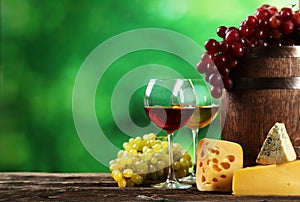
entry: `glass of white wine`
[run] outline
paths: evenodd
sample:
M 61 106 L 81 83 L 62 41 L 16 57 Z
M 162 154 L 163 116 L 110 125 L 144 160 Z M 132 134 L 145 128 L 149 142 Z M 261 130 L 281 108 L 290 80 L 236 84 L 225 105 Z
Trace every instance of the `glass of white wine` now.
M 219 109 L 220 101 L 217 99 L 212 98 L 209 92 L 208 87 L 204 80 L 199 78 L 200 79 L 191 79 L 192 83 L 193 83 L 196 94 L 197 103 L 196 108 L 191 118 L 186 125 L 187 125 L 187 127 L 191 129 L 192 136 L 193 142 L 193 154 L 194 162 L 193 169 L 190 175 L 186 177 L 179 179 L 179 181 L 184 182 L 195 183 L 196 181 L 196 168 L 197 150 L 198 136 L 199 130 L 205 127 L 211 123 L 216 117 L 218 113 Z

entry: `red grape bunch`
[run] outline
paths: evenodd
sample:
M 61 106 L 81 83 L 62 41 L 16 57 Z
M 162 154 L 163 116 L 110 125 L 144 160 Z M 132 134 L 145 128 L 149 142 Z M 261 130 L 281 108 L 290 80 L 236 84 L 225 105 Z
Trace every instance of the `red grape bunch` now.
M 228 90 L 232 88 L 234 83 L 230 75 L 231 71 L 238 66 L 239 58 L 245 55 L 245 48 L 251 47 L 274 46 L 285 46 L 300 45 L 300 11 L 293 11 L 292 8 L 285 7 L 280 10 L 273 6 L 267 5 L 263 5 L 255 10 L 254 15 L 249 16 L 243 21 L 241 23 L 239 27 L 230 27 L 220 26 L 217 30 L 217 34 L 221 39 L 220 43 L 214 39 L 209 39 L 205 42 L 204 46 L 206 50 L 197 66 L 198 71 L 205 74 L 205 80 L 212 85 L 211 92 L 212 96 L 219 99 L 222 95 L 223 88 Z

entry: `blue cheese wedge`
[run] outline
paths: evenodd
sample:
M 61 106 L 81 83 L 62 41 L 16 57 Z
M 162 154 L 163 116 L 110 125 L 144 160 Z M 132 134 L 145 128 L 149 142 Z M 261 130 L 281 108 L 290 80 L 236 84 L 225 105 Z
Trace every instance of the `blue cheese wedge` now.
M 276 123 L 270 130 L 268 133 L 266 138 L 256 160 L 257 163 L 265 165 L 272 164 L 279 164 L 284 163 L 295 160 L 297 158 L 296 153 L 290 139 L 288 134 L 287 133 L 284 123 Z

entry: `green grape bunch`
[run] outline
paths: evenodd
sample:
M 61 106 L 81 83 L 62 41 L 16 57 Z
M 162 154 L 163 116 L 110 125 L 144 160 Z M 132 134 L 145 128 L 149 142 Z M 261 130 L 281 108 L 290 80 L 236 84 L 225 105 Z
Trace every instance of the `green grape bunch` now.
M 116 159 L 110 161 L 110 169 L 112 178 L 117 182 L 119 187 L 131 187 L 143 184 L 146 180 L 165 180 L 167 176 L 168 172 L 168 144 L 167 140 L 157 136 L 153 133 L 149 133 L 151 134 L 146 134 L 142 137 L 130 138 L 128 142 L 123 143 L 123 149 L 118 152 Z M 178 143 L 174 143 L 173 148 L 173 153 L 174 163 L 172 164 L 175 174 L 177 178 L 181 178 L 186 176 L 189 174 L 189 170 L 193 165 L 191 158 L 188 152 L 183 152 L 181 145 Z

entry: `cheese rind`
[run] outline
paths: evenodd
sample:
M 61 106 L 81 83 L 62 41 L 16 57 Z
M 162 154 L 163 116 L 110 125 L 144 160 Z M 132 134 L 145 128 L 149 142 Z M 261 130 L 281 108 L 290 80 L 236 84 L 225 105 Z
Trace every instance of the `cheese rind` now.
M 300 168 L 300 160 L 295 161 L 282 164 L 264 165 L 255 166 L 242 169 L 235 171 L 233 177 L 233 194 L 236 195 L 283 195 L 288 196 L 286 195 L 300 196 L 300 176 L 299 172 Z
M 243 153 L 242 148 L 239 144 L 232 142 L 221 140 L 217 140 L 205 138 L 199 142 L 197 157 L 196 183 L 198 190 L 203 191 L 207 191 L 232 192 L 232 180 L 233 172 L 238 169 L 241 169 L 243 165 Z
M 284 163 L 295 160 L 297 158 L 296 153 L 294 149 L 288 134 L 287 133 L 284 123 L 277 123 L 270 129 L 256 160 L 257 163 L 266 165 L 271 164 L 277 164 Z

